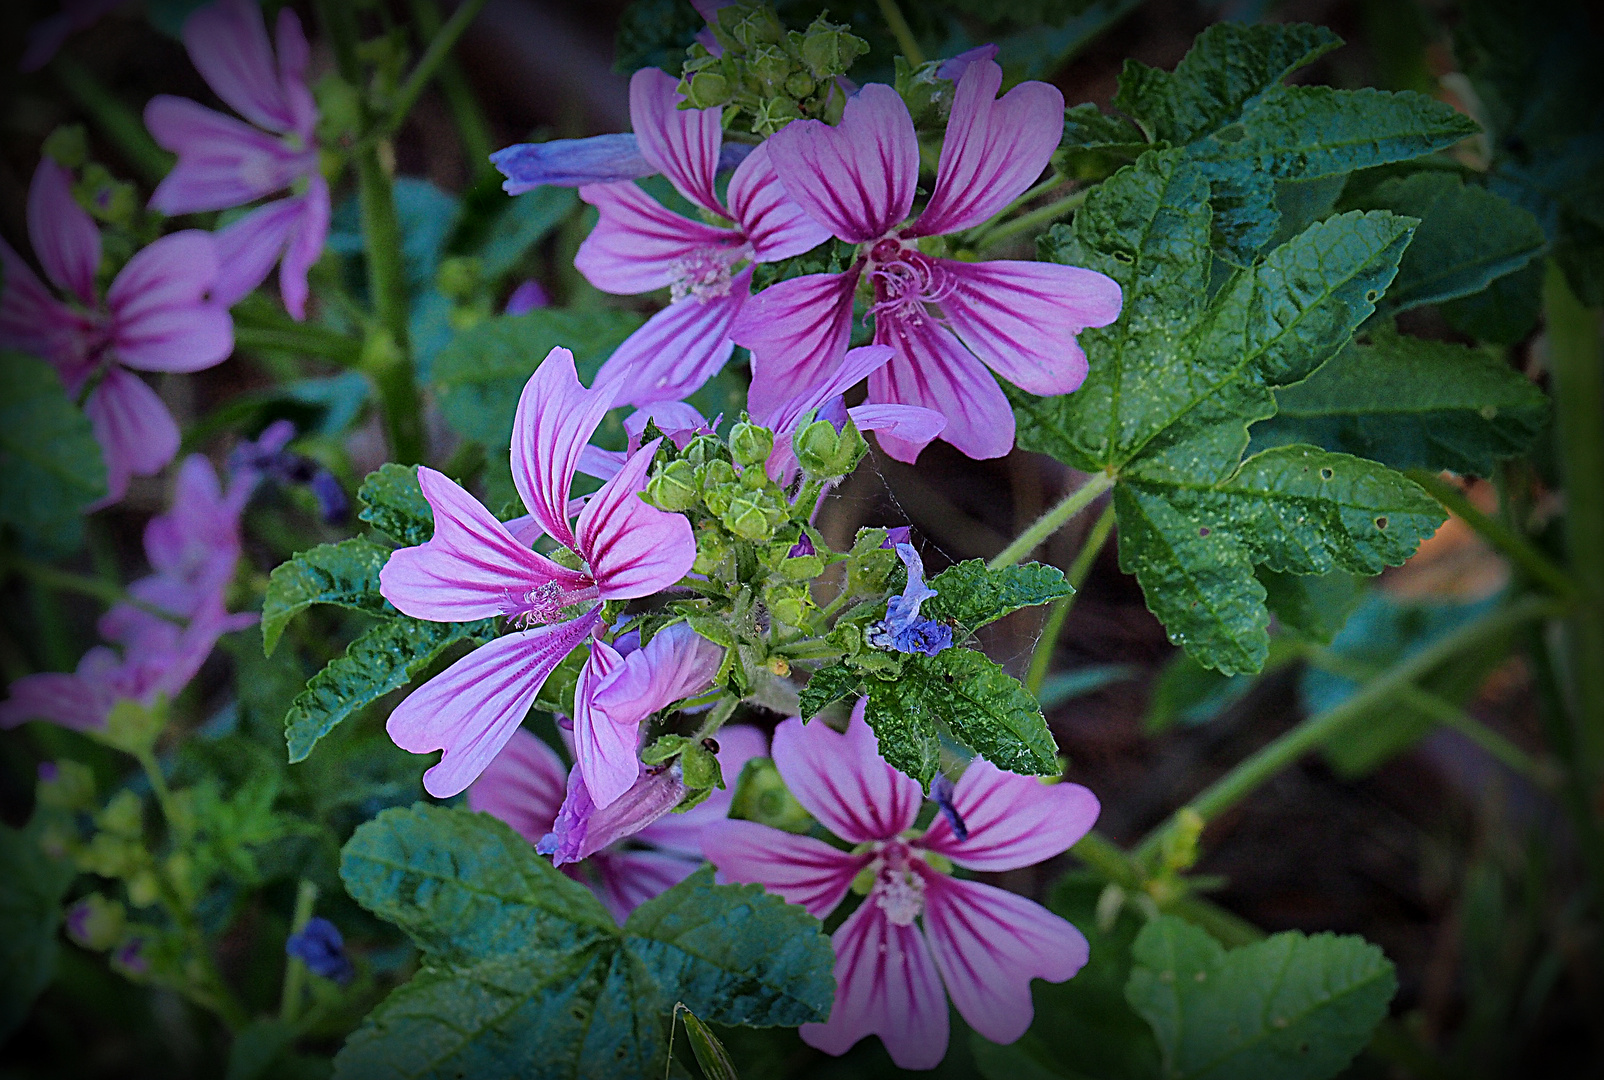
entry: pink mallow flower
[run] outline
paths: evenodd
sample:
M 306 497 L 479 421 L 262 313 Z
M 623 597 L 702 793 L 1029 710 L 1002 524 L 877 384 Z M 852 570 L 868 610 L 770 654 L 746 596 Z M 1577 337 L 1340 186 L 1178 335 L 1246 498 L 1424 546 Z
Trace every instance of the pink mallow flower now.
M 118 700 L 131 700 L 147 707 L 179 693 L 194 677 L 222 634 L 255 624 L 255 613 L 227 613 L 223 600 L 241 550 L 239 519 L 250 490 L 249 480 L 236 480 L 225 492 L 209 462 L 198 454 L 185 460 L 178 477 L 171 511 L 148 522 L 144 536 L 145 551 L 155 572 L 130 584 L 129 595 L 172 616 L 165 618 L 129 604 L 116 604 L 97 623 L 101 637 L 122 650 L 97 645 L 84 655 L 74 673 L 43 673 L 26 676 L 11 683 L 9 699 L 0 703 L 0 727 L 10 728 L 30 719 L 44 719 L 79 731 L 101 728 Z
M 694 205 L 730 225 L 714 225 L 690 219 L 665 208 L 632 181 L 582 186 L 579 196 L 599 209 L 600 219 L 577 253 L 575 265 L 595 287 L 615 294 L 637 294 L 668 287 L 673 300 L 615 350 L 598 375 L 598 385 L 617 387 L 617 402 L 639 405 L 688 397 L 722 367 L 733 351 L 731 328 L 751 290 L 752 264 L 790 258 L 824 242 L 829 234 L 786 197 L 765 146 L 757 146 L 735 170 L 728 187 L 728 206 L 718 196 L 714 186 L 722 146 L 721 109 L 680 109 L 675 79 L 657 68 L 637 70 L 631 81 L 631 118 L 642 156 Z
M 277 60 L 260 7 L 254 0 L 218 0 L 188 17 L 182 35 L 193 64 L 216 94 L 248 123 L 171 94 L 155 96 L 146 107 L 144 119 L 157 143 L 178 155 L 178 163 L 153 193 L 150 206 L 169 215 L 228 209 L 289 189 L 293 194 L 258 207 L 216 233 L 224 268 L 216 290 L 224 305 L 232 305 L 260 285 L 280 258 L 280 293 L 286 309 L 297 319 L 304 319 L 308 295 L 307 272 L 320 256 L 330 228 L 330 194 L 320 170 L 315 131 L 319 114 L 306 80 L 311 51 L 297 15 L 288 6 L 279 11 L 276 29 Z
M 40 161 L 30 186 L 27 209 L 28 235 L 45 276 L 68 298 L 59 301 L 16 251 L 0 239 L 4 278 L 0 304 L 0 344 L 50 361 L 74 397 L 88 390 L 84 405 L 106 462 L 108 493 L 101 506 L 121 500 L 132 475 L 154 475 L 174 458 L 181 443 L 177 424 L 157 394 L 132 371 L 193 372 L 222 362 L 233 350 L 233 326 L 228 312 L 212 298 L 219 272 L 219 254 L 212 235 L 196 230 L 177 231 L 136 252 L 100 298 L 95 282 L 102 259 L 101 236 L 90 215 L 73 198 L 71 173 L 49 158 Z
M 753 351 L 752 410 L 762 413 L 823 379 L 847 349 L 857 288 L 866 279 L 872 291 L 876 343 L 893 346 L 896 356 L 869 379 L 868 403 L 921 405 L 947 416 L 941 437 L 974 459 L 1001 456 L 1013 446 L 1015 423 L 1009 404 L 987 367 L 1031 394 L 1056 395 L 1074 391 L 1086 377 L 1087 361 L 1075 337 L 1082 329 L 1107 325 L 1119 315 L 1122 295 L 1115 281 L 1094 271 L 1044 262 L 1008 261 L 966 262 L 925 255 L 917 241 L 972 228 L 999 212 L 1036 181 L 1062 137 L 1062 93 L 1046 83 L 1025 81 L 997 100 L 1002 73 L 995 61 L 977 60 L 962 68 L 932 194 L 923 212 L 908 225 L 920 164 L 918 137 L 903 99 L 889 85 L 869 84 L 848 102 L 838 128 L 813 120 L 793 121 L 764 144 L 786 194 L 837 237 L 862 246 L 855 264 L 844 273 L 805 275 L 773 285 L 745 305 L 736 320 L 733 339 Z M 883 431 L 881 445 L 897 460 L 914 461 L 919 445 Z
M 860 875 L 873 881 L 866 897 L 833 935 L 837 992 L 829 1021 L 800 1028 L 804 1042 L 838 1056 L 868 1034 L 879 1035 L 895 1064 L 904 1069 L 932 1068 L 942 1060 L 949 1039 L 947 997 L 976 1032 L 998 1044 L 1017 1040 L 1032 1022 L 1031 978 L 1060 982 L 1073 976 L 1088 960 L 1088 943 L 1073 925 L 1023 897 L 945 872 L 949 864 L 984 873 L 1029 866 L 1063 852 L 1088 831 L 1098 815 L 1098 800 L 1082 786 L 1005 773 L 983 759 L 972 761 L 924 835 L 911 832 L 922 803 L 919 784 L 883 762 L 859 702 L 843 735 L 818 721 L 787 720 L 776 730 L 772 755 L 778 771 L 799 802 L 852 851 L 748 821 L 720 821 L 703 831 L 703 848 L 724 882 L 755 882 L 823 919 L 839 905 Z
M 666 814 L 638 830 L 613 838 L 578 860 L 557 863 L 563 872 L 591 888 L 621 924 L 637 906 L 684 879 L 702 863 L 701 832 L 708 824 L 726 818 L 736 780 L 747 761 L 768 751 L 766 737 L 755 727 L 735 724 L 718 732 L 718 757 L 727 787 L 715 790 L 703 803 L 681 814 Z M 555 751 L 527 730 L 519 729 L 468 792 L 469 809 L 486 812 L 503 820 L 535 845 L 553 832 L 565 794 L 565 770 Z
M 420 485 L 435 514 L 435 531 L 428 543 L 394 552 L 381 572 L 381 592 L 397 609 L 415 618 L 448 623 L 502 616 L 519 628 L 476 650 L 406 698 L 390 715 L 386 729 L 398 746 L 415 753 L 444 749 L 441 760 L 424 775 L 425 789 L 440 798 L 461 792 L 486 768 L 519 725 L 547 677 L 572 650 L 594 636 L 601 625 L 602 601 L 646 597 L 681 580 L 695 561 L 695 541 L 688 519 L 653 508 L 640 499 L 658 442 L 641 447 L 584 506 L 574 526 L 569 521 L 570 485 L 587 441 L 614 401 L 610 389 L 586 389 L 579 380 L 571 351 L 555 347 L 526 384 L 515 415 L 511 452 L 512 479 L 530 515 L 504 524 L 448 477 L 424 466 L 418 469 Z M 599 805 L 605 806 L 627 790 L 635 775 L 633 742 L 629 743 L 628 761 L 589 762 L 582 737 L 580 755 Z M 581 568 L 568 568 L 533 551 L 530 545 L 543 533 L 580 556 Z M 588 685 L 603 678 L 617 653 L 597 641 L 580 679 Z

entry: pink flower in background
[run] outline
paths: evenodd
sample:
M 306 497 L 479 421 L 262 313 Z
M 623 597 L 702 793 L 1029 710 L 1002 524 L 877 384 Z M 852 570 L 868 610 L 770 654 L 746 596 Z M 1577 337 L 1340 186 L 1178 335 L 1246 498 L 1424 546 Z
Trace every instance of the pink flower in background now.
M 28 234 L 45 275 L 68 299 L 59 301 L 15 250 L 0 240 L 4 279 L 0 303 L 0 346 L 36 355 L 52 363 L 74 397 L 89 389 L 84 405 L 107 464 L 108 494 L 100 506 L 120 501 L 132 475 L 153 475 L 175 457 L 181 435 L 171 414 L 156 393 L 130 369 L 157 372 L 192 372 L 218 364 L 233 351 L 233 326 L 228 312 L 212 298 L 220 268 L 218 250 L 211 234 L 189 229 L 161 238 L 133 255 L 101 299 L 95 285 L 102 257 L 101 236 L 89 214 L 73 199 L 71 174 L 52 160 L 42 159 L 34 174 L 28 197 Z
M 631 115 L 641 154 L 692 204 L 734 225 L 711 225 L 670 212 L 630 181 L 582 186 L 579 195 L 600 210 L 598 224 L 580 247 L 574 264 L 593 285 L 609 293 L 634 294 L 670 287 L 673 301 L 615 350 L 598 375 L 598 385 L 616 387 L 616 401 L 638 405 L 684 398 L 700 388 L 728 359 L 733 350 L 731 327 L 750 291 L 751 265 L 737 271 L 739 264 L 773 261 L 803 253 L 827 239 L 829 234 L 786 198 L 764 145 L 757 148 L 736 168 L 728 188 L 728 206 L 718 198 L 714 182 L 721 152 L 721 109 L 680 109 L 675 79 L 655 67 L 638 70 L 631 81 Z
M 690 874 L 701 863 L 700 833 L 709 823 L 726 817 L 735 782 L 747 760 L 767 752 L 766 739 L 758 729 L 738 724 L 719 731 L 719 760 L 728 788 L 715 791 L 700 805 L 682 814 L 668 814 L 629 836 L 639 846 L 628 846 L 616 839 L 573 862 L 559 863 L 565 873 L 591 888 L 621 924 L 638 904 L 655 897 Z M 535 845 L 553 831 L 565 793 L 565 770 L 555 751 L 529 732 L 520 728 L 468 791 L 468 807 L 499 817 Z
M 987 873 L 1029 866 L 1061 853 L 1088 831 L 1098 815 L 1097 799 L 1083 786 L 1009 774 L 978 758 L 968 766 L 939 814 L 922 836 L 907 836 L 921 806 L 920 786 L 882 760 L 859 703 L 843 736 L 819 721 L 787 720 L 776 730 L 772 755 L 778 770 L 796 799 L 838 838 L 857 846 L 851 851 L 748 821 L 718 821 L 703 832 L 703 848 L 724 882 L 755 882 L 823 919 L 839 905 L 858 876 L 866 871 L 874 878 L 869 893 L 833 935 L 838 989 L 829 1022 L 802 1026 L 802 1040 L 833 1055 L 843 1053 L 867 1034 L 879 1035 L 897 1066 L 908 1069 L 932 1068 L 942 1060 L 948 1041 L 948 996 L 971 1027 L 988 1040 L 1005 1045 L 1018 1039 L 1032 1022 L 1031 978 L 1063 982 L 1085 964 L 1089 946 L 1073 925 L 1021 896 L 942 872 L 929 858 L 934 855 L 966 869 Z
M 1062 93 L 1045 83 L 1025 81 L 997 100 L 1002 70 L 991 60 L 977 60 L 962 68 L 931 199 L 919 217 L 907 225 L 919 172 L 918 138 L 905 104 L 892 87 L 871 83 L 848 102 L 838 128 L 811 120 L 793 122 L 764 144 L 787 195 L 839 239 L 863 245 L 856 263 L 845 273 L 806 275 L 770 286 L 745 305 L 735 323 L 734 339 L 753 351 L 752 411 L 765 412 L 823 380 L 847 349 L 857 285 L 866 276 L 873 289 L 876 343 L 894 348 L 893 360 L 870 376 L 868 403 L 920 405 L 948 418 L 940 437 L 973 458 L 999 457 L 1013 446 L 1015 418 L 987 366 L 1031 394 L 1054 395 L 1074 391 L 1086 376 L 1086 359 L 1075 339 L 1080 330 L 1109 324 L 1120 313 L 1121 293 L 1114 281 L 1094 271 L 1042 262 L 963 262 L 923 254 L 917 240 L 973 228 L 1000 211 L 1038 178 L 1062 136 Z M 882 431 L 881 444 L 895 459 L 912 462 L 918 453 L 916 442 Z
M 31 72 L 39 70 L 51 61 L 70 35 L 88 28 L 106 14 L 124 4 L 127 0 L 63 0 L 60 13 L 40 21 L 29 29 L 26 50 L 19 64 L 20 71 Z
M 122 651 L 99 645 L 85 654 L 74 673 L 44 673 L 26 676 L 11 684 L 9 699 L 0 704 L 0 727 L 11 727 L 31 719 L 45 719 L 79 731 L 102 727 L 118 700 L 133 700 L 149 708 L 160 697 L 173 697 L 193 679 L 222 634 L 256 624 L 255 613 L 228 613 L 223 602 L 241 550 L 239 519 L 250 490 L 250 481 L 237 481 L 224 492 L 210 463 L 198 454 L 185 460 L 179 474 L 170 511 L 148 522 L 143 544 L 155 572 L 130 584 L 130 595 L 173 616 L 171 620 L 129 604 L 114 605 L 97 623 L 101 637 Z
M 444 749 L 442 760 L 425 774 L 425 789 L 440 798 L 463 791 L 490 763 L 521 722 L 550 672 L 599 628 L 602 601 L 645 597 L 679 581 L 695 562 L 695 542 L 688 519 L 653 508 L 639 498 L 658 443 L 642 446 L 580 511 L 576 525 L 569 522 L 571 481 L 587 441 L 614 400 L 606 388 L 584 389 L 568 349 L 552 349 L 525 387 L 515 416 L 511 453 L 512 478 L 530 515 L 504 525 L 455 482 L 426 466 L 419 469 L 420 485 L 435 514 L 435 534 L 426 544 L 394 552 L 381 573 L 381 593 L 404 614 L 431 621 L 452 622 L 504 617 L 520 628 L 478 649 L 410 695 L 391 714 L 386 728 L 398 746 L 415 753 Z M 543 532 L 581 557 L 584 566 L 573 570 L 534 552 L 530 546 Z M 593 647 L 584 680 L 605 677 L 609 649 Z M 595 795 L 603 806 L 623 792 L 610 783 Z
M 289 189 L 292 195 L 259 207 L 216 233 L 224 269 L 215 291 L 224 305 L 232 305 L 260 285 L 280 258 L 280 292 L 287 311 L 303 320 L 308 296 L 307 272 L 320 256 L 329 231 L 330 195 L 320 171 L 315 135 L 318 113 L 306 80 L 311 52 L 297 15 L 288 6 L 279 11 L 276 29 L 277 60 L 256 0 L 219 0 L 191 15 L 183 27 L 183 38 L 193 63 L 215 93 L 248 123 L 183 98 L 157 94 L 145 108 L 145 123 L 158 143 L 178 155 L 178 162 L 152 195 L 151 206 L 169 215 L 228 209 Z

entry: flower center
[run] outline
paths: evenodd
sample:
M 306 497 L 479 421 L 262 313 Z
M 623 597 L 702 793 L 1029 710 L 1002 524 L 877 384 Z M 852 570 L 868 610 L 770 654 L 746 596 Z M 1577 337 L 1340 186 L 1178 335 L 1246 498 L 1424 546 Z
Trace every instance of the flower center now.
M 926 316 L 925 305 L 937 303 L 952 291 L 954 284 L 938 262 L 896 239 L 888 237 L 872 243 L 865 272 L 873 288 L 875 301 L 869 309 L 871 314 L 918 322 Z
M 566 589 L 558 582 L 548 581 L 521 594 L 509 591 L 503 603 L 502 613 L 515 625 L 523 629 L 559 621 L 563 610 L 573 605 L 596 599 L 600 594 L 593 582 L 576 589 Z
M 908 845 L 901 841 L 892 841 L 883 848 L 879 856 L 871 865 L 875 878 L 869 899 L 884 911 L 889 921 L 898 926 L 909 926 L 923 912 L 925 884 L 922 876 L 912 864 L 915 857 Z
M 671 301 L 677 302 L 691 296 L 703 301 L 724 297 L 730 292 L 733 265 L 746 255 L 746 247 L 732 249 L 708 246 L 697 249 L 672 263 Z

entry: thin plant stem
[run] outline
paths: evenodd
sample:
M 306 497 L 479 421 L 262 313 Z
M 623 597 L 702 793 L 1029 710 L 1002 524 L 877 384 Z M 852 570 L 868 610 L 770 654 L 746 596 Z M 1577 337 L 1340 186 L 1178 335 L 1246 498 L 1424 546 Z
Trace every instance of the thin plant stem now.
M 973 246 L 982 251 L 992 248 L 1002 241 L 1017 234 L 1053 222 L 1085 201 L 1090 189 L 1081 189 L 1033 211 L 999 225 L 977 238 Z
M 1599 334 L 1599 312 L 1588 309 L 1573 295 L 1558 264 L 1550 263 L 1545 284 L 1545 308 L 1558 460 L 1565 489 L 1565 536 L 1570 572 L 1580 582 L 1585 600 L 1574 608 L 1566 626 L 1568 662 L 1566 667 L 1581 767 L 1595 796 L 1604 784 L 1604 411 L 1604 357 Z
M 439 64 L 436 79 L 455 123 L 471 175 L 476 177 L 497 175 L 488 159 L 494 148 L 490 125 L 460 64 L 455 58 L 448 56 Z M 415 24 L 424 40 L 431 40 L 441 31 L 442 21 L 436 0 L 410 0 Z
M 1141 864 L 1112 841 L 1093 829 L 1070 849 L 1070 853 L 1101 877 L 1132 892 L 1143 891 L 1146 876 Z M 1186 896 L 1168 903 L 1165 910 L 1199 926 L 1227 945 L 1238 946 L 1262 939 L 1265 934 L 1250 923 L 1201 897 Z
M 1401 688 L 1411 684 L 1454 656 L 1533 620 L 1563 613 L 1564 607 L 1545 597 L 1528 596 L 1513 602 L 1466 625 L 1396 665 L 1355 692 L 1340 704 L 1305 719 L 1252 755 L 1191 800 L 1182 810 L 1190 809 L 1207 821 L 1218 816 L 1310 751 L 1316 749 L 1365 712 L 1395 697 Z M 1141 842 L 1133 852 L 1144 863 L 1156 850 L 1177 817 L 1173 816 Z
M 1064 624 L 1081 586 L 1111 533 L 1116 518 L 1111 504 L 1092 526 L 1082 546 L 1065 575 L 1067 581 L 1075 591 L 1055 602 L 1051 608 L 1035 647 L 1025 682 L 1026 690 L 1037 699 L 1051 667 L 1051 662 Z
M 911 67 L 917 68 L 925 64 L 925 59 L 904 16 L 895 0 L 876 0 L 887 27 L 896 39 L 901 50 Z
M 66 54 L 57 54 L 49 69 L 57 81 L 78 106 L 83 109 L 148 183 L 154 184 L 162 180 L 176 161 L 175 156 L 162 149 L 149 134 L 140 115 L 112 93 L 85 67 Z
M 1000 225 L 1012 214 L 1043 195 L 1066 182 L 1065 178 L 1055 172 L 1051 176 L 1032 187 L 986 221 L 969 230 L 968 239 L 963 246 L 973 247 L 976 240 L 982 238 L 992 229 Z
M 294 1023 L 298 1018 L 306 984 L 307 969 L 305 963 L 299 957 L 287 956 L 281 992 L 280 1019 L 287 1023 Z M 290 932 L 291 936 L 301 932 L 311 919 L 319 890 L 316 883 L 303 878 L 299 883 Z
M 4 563 L 5 568 L 15 572 L 43 587 L 59 591 L 71 592 L 97 599 L 111 605 L 126 604 L 167 621 L 182 624 L 183 620 L 173 613 L 130 595 L 120 587 L 112 583 L 63 570 L 22 558 L 13 558 Z
M 281 351 L 320 358 L 345 367 L 356 367 L 361 361 L 361 345 L 359 341 L 326 327 L 306 324 L 260 312 L 247 312 L 238 308 L 234 312 L 235 345 L 241 349 Z
M 998 569 L 1014 565 L 1026 558 L 1036 547 L 1113 486 L 1114 478 L 1106 473 L 1094 473 L 1082 485 L 1035 521 L 988 564 L 989 569 Z
M 1468 525 L 1534 580 L 1541 583 L 1557 596 L 1573 600 L 1581 594 L 1576 581 L 1522 535 L 1505 523 L 1478 510 L 1457 487 L 1445 481 L 1439 475 L 1423 470 L 1408 470 L 1407 475 Z
M 430 80 L 434 77 L 467 27 L 485 7 L 487 0 L 465 0 L 445 23 L 432 32 L 424 28 L 429 40 L 428 47 L 398 91 L 387 116 L 383 129 L 389 135 L 398 131 Z M 418 11 L 419 5 L 414 3 L 414 11 Z

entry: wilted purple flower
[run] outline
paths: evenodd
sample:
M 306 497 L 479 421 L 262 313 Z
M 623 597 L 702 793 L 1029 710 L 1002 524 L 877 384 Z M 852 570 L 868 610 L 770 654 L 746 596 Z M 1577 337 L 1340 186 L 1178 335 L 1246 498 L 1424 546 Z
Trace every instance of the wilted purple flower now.
M 789 550 L 787 557 L 793 558 L 816 554 L 816 548 L 807 532 L 803 530 L 799 539 Z
M 972 761 L 952 791 L 951 806 L 968 825 L 962 837 L 942 815 L 921 835 L 912 831 L 921 804 L 919 784 L 883 761 L 859 702 L 843 735 L 819 721 L 787 720 L 776 730 L 772 755 L 777 769 L 797 801 L 851 850 L 749 821 L 718 821 L 704 830 L 703 845 L 722 882 L 754 882 L 823 919 L 836 909 L 857 880 L 871 880 L 869 893 L 833 934 L 837 991 L 828 1023 L 802 1025 L 799 1034 L 809 1045 L 838 1056 L 867 1035 L 879 1035 L 896 1066 L 907 1069 L 933 1069 L 945 1054 L 949 1035 L 948 998 L 973 1030 L 995 1044 L 1017 1041 L 1032 1021 L 1031 979 L 1061 982 L 1073 976 L 1088 960 L 1088 942 L 1072 924 L 1023 897 L 942 871 L 943 861 L 984 873 L 1030 866 L 1065 851 L 1088 831 L 1098 815 L 1098 801 L 1085 787 L 1006 773 L 983 760 Z
M 123 4 L 127 0 L 62 0 L 60 12 L 37 23 L 29 29 L 26 49 L 18 67 L 24 72 L 38 71 L 51 61 L 71 34 L 84 30 L 105 15 Z
M 880 649 L 933 656 L 952 645 L 952 629 L 944 624 L 920 615 L 920 607 L 924 601 L 937 595 L 937 591 L 928 587 L 924 579 L 922 560 L 911 544 L 899 543 L 893 548 L 907 569 L 907 581 L 903 594 L 891 598 L 888 602 L 886 618 L 869 625 L 864 638 L 869 645 Z
M 1062 137 L 1062 93 L 1043 82 L 1026 81 L 998 100 L 1002 71 L 993 60 L 969 62 L 958 83 L 932 195 L 922 213 L 908 225 L 921 161 L 917 136 L 907 106 L 891 86 L 871 83 L 848 101 L 839 127 L 808 119 L 792 122 L 764 144 L 787 195 L 838 238 L 861 245 L 857 261 L 844 273 L 804 275 L 770 286 L 744 306 L 734 325 L 734 339 L 753 351 L 752 410 L 759 414 L 825 380 L 847 350 L 858 284 L 866 276 L 874 292 L 875 342 L 893 347 L 895 357 L 869 377 L 868 403 L 922 405 L 947 417 L 940 437 L 975 459 L 1000 456 L 1012 448 L 1015 423 L 1010 405 L 987 367 L 1032 394 L 1057 395 L 1076 390 L 1086 375 L 1086 359 L 1075 337 L 1082 329 L 1110 324 L 1120 312 L 1121 291 L 1110 278 L 1089 270 L 1043 262 L 1006 261 L 968 262 L 925 255 L 918 240 L 972 228 L 998 213 L 1037 179 Z M 921 445 L 890 432 L 881 432 L 880 444 L 895 459 L 913 462 Z
M 89 214 L 74 200 L 70 173 L 49 158 L 40 161 L 31 183 L 28 200 L 28 234 L 45 275 L 70 301 L 59 301 L 14 249 L 0 239 L 4 279 L 0 303 L 0 344 L 50 361 L 74 397 L 93 383 L 84 405 L 106 462 L 108 493 L 100 507 L 121 500 L 132 475 L 153 475 L 174 459 L 180 444 L 179 428 L 157 394 L 132 371 L 192 372 L 218 364 L 233 351 L 233 329 L 230 315 L 213 297 L 219 273 L 219 255 L 212 235 L 189 229 L 161 238 L 133 255 L 101 299 L 95 281 L 102 258 L 101 236 Z
M 661 170 L 642 154 L 637 136 L 631 133 L 615 133 L 576 139 L 564 139 L 510 146 L 491 155 L 490 161 L 506 178 L 502 186 L 509 195 L 520 195 L 541 186 L 581 187 L 586 185 L 623 182 L 655 175 Z M 718 156 L 718 168 L 721 172 L 736 168 L 754 148 L 749 145 L 731 144 L 723 147 Z
M 763 145 L 749 154 L 730 179 L 727 206 L 714 188 L 722 141 L 721 109 L 681 109 L 675 78 L 656 68 L 637 70 L 631 82 L 631 116 L 641 154 L 691 203 L 731 225 L 714 225 L 684 217 L 663 207 L 633 183 L 592 184 L 581 187 L 579 196 L 599 209 L 599 221 L 576 254 L 575 266 L 596 288 L 625 296 L 670 287 L 673 302 L 628 338 L 599 370 L 597 385 L 616 387 L 617 402 L 639 405 L 683 398 L 698 390 L 729 358 L 734 347 L 729 330 L 750 292 L 751 264 L 788 258 L 813 248 L 829 234 L 786 197 Z
M 300 931 L 290 936 L 286 942 L 286 955 L 300 959 L 312 973 L 343 985 L 349 983 L 355 974 L 355 968 L 344 947 L 343 937 L 333 923 L 323 917 L 312 917 Z
M 504 308 L 504 314 L 513 316 L 522 315 L 549 305 L 550 299 L 541 283 L 534 279 L 528 279 L 520 284 L 508 298 Z
M 145 122 L 158 144 L 178 155 L 178 163 L 152 194 L 151 207 L 169 215 L 228 209 L 289 189 L 292 195 L 259 207 L 215 234 L 222 256 L 222 272 L 216 291 L 221 302 L 230 306 L 259 286 L 280 259 L 280 292 L 287 311 L 303 320 L 308 296 L 307 272 L 321 254 L 329 231 L 330 195 L 320 169 L 315 132 L 319 114 L 306 79 L 312 53 L 296 13 L 287 6 L 279 11 L 276 28 L 276 60 L 259 3 L 254 0 L 217 0 L 193 13 L 183 26 L 183 38 L 192 62 L 214 92 L 248 123 L 183 98 L 157 94 L 145 108 Z
M 880 545 L 884 549 L 895 549 L 898 544 L 911 544 L 911 526 L 906 525 L 887 528 L 887 539 Z
M 695 541 L 688 519 L 649 506 L 639 498 L 657 443 L 641 447 L 570 522 L 570 487 L 588 439 L 614 401 L 604 388 L 587 389 L 580 383 L 571 352 L 555 347 L 526 384 L 514 419 L 511 453 L 512 478 L 530 515 L 504 525 L 452 480 L 426 466 L 419 469 L 420 486 L 433 509 L 436 531 L 427 543 L 394 552 L 381 572 L 381 591 L 403 614 L 446 623 L 503 616 L 521 628 L 477 649 L 414 692 L 391 713 L 386 728 L 398 746 L 415 753 L 444 750 L 441 760 L 424 775 L 425 789 L 442 799 L 461 792 L 487 767 L 518 726 L 550 672 L 600 626 L 602 601 L 645 597 L 679 581 L 695 562 Z M 528 547 L 542 532 L 578 555 L 583 565 L 575 570 L 539 555 Z M 583 679 L 598 679 L 611 651 L 597 643 Z M 604 783 L 597 803 L 604 805 L 621 793 Z

